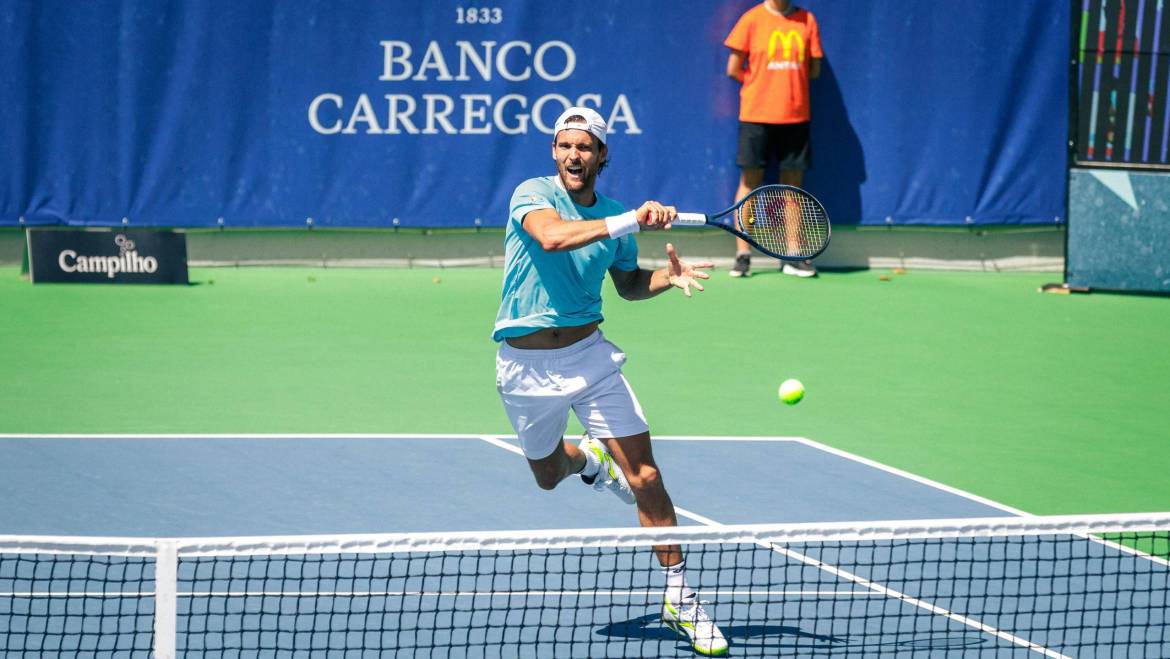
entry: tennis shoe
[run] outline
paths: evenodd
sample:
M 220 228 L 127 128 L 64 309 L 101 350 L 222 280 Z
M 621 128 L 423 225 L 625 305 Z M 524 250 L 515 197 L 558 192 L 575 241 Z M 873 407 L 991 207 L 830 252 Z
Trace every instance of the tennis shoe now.
M 751 258 L 749 254 L 740 254 L 736 256 L 734 264 L 728 274 L 732 277 L 751 277 Z
M 617 465 L 609 451 L 603 443 L 586 434 L 578 445 L 579 449 L 595 456 L 600 466 L 598 473 L 594 476 L 591 482 L 582 476 L 583 481 L 597 491 L 609 490 L 625 503 L 630 504 L 635 504 L 635 497 L 621 468 Z
M 681 636 L 687 638 L 696 652 L 706 656 L 722 656 L 728 653 L 728 643 L 720 630 L 710 618 L 695 595 L 674 606 L 668 597 L 664 598 L 661 617 L 664 623 Z
M 786 275 L 790 275 L 803 278 L 816 277 L 818 273 L 816 269 L 809 260 L 804 260 L 795 262 L 784 262 L 781 268 L 781 272 Z

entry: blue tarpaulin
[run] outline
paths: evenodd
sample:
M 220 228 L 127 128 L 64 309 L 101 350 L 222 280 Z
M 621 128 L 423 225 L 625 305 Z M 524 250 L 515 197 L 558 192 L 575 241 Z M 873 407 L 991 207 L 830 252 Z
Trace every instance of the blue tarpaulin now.
M 630 205 L 654 198 L 690 210 L 718 210 L 731 204 L 736 184 L 737 83 L 726 77 L 724 38 L 749 1 L 595 0 L 587 3 L 512 0 L 482 5 L 405 0 L 272 2 L 101 0 L 1 0 L 0 10 L 0 224 L 138 225 L 183 226 L 314 226 L 500 226 L 512 191 L 525 178 L 552 173 L 549 129 L 568 102 L 596 106 L 611 123 L 610 162 L 599 189 Z M 895 3 L 807 1 L 819 20 L 826 57 L 822 77 L 812 84 L 814 166 L 804 180 L 839 224 L 1050 224 L 1064 216 L 1070 15 L 1067 4 L 1030 0 L 905 0 Z

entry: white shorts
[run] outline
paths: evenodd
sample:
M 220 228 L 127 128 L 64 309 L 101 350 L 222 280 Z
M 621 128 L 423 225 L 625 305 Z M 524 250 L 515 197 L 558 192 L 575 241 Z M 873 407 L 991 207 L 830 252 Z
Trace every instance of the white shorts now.
M 602 439 L 635 435 L 649 430 L 640 404 L 620 370 L 626 359 L 625 354 L 599 331 L 565 348 L 546 350 L 524 350 L 501 342 L 496 359 L 497 389 L 525 456 L 530 459 L 541 459 L 553 453 L 560 444 L 567 426 L 570 408 L 592 437 Z

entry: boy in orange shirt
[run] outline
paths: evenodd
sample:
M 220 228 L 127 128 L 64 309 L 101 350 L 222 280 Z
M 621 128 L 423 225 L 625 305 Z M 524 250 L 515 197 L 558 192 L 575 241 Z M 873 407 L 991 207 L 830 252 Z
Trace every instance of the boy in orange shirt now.
M 766 0 L 742 15 L 723 44 L 731 49 L 727 65 L 727 74 L 742 84 L 737 164 L 742 170 L 736 196 L 737 200 L 763 183 L 764 171 L 771 157 L 779 162 L 781 184 L 801 186 L 804 169 L 811 167 L 809 81 L 819 76 L 823 55 L 817 23 L 812 13 L 791 4 L 790 0 Z M 729 274 L 734 277 L 750 276 L 750 245 L 738 237 L 735 265 Z M 796 263 L 784 262 L 783 273 L 804 277 L 816 276 L 816 269 L 807 261 Z

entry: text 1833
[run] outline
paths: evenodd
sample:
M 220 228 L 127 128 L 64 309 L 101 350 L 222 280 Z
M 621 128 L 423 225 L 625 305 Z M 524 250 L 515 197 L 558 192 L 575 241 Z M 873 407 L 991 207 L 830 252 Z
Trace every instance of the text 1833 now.
M 502 22 L 502 9 L 498 7 L 456 7 L 456 24 L 498 24 Z

